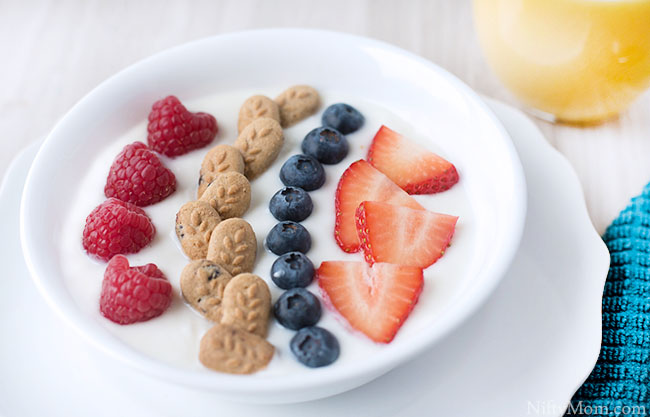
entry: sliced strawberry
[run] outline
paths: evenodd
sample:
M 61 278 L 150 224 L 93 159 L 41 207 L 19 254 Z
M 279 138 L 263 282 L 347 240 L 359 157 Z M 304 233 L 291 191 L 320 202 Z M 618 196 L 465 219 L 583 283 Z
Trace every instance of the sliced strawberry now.
M 362 159 L 351 164 L 341 177 L 336 190 L 335 205 L 336 214 L 335 237 L 339 246 L 346 252 L 356 252 L 360 249 L 355 224 L 355 212 L 360 203 L 364 201 L 382 201 L 397 205 L 423 210 L 424 208 L 383 174 L 374 168 L 367 162 Z
M 459 178 L 456 168 L 449 162 L 436 154 L 413 142 L 383 125 L 376 134 L 369 149 L 367 160 L 376 168 L 387 176 L 409 194 L 430 194 L 445 191 L 458 182 Z
M 328 261 L 321 263 L 317 273 L 317 278 L 323 296 L 347 321 L 352 327 L 360 331 L 374 341 L 382 343 L 391 342 L 417 302 L 423 287 L 423 276 L 421 268 L 383 263 L 376 263 L 370 266 L 363 262 Z
M 458 217 L 421 210 L 417 210 L 378 202 L 363 202 L 356 211 L 356 220 L 357 230 L 366 259 L 369 263 L 378 262 L 385 262 L 426 268 L 438 260 L 444 253 L 454 233 Z

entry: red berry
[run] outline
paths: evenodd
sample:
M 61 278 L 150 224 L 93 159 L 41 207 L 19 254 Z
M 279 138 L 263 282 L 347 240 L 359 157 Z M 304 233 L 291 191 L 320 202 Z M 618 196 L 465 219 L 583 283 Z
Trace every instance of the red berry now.
M 384 343 L 391 342 L 417 302 L 424 284 L 422 270 L 416 267 L 383 263 L 376 263 L 371 266 L 363 262 L 335 261 L 326 261 L 321 263 L 317 273 L 317 279 L 326 303 L 337 310 L 353 328 L 359 330 L 375 342 Z
M 159 202 L 174 192 L 176 187 L 176 180 L 174 174 L 162 164 L 157 155 L 141 142 L 135 142 L 124 147 L 113 162 L 109 172 L 104 190 L 106 197 L 113 197 L 140 206 L 146 206 Z
M 129 267 L 129 263 L 126 257 L 118 255 L 112 258 L 108 264 L 105 272 L 100 299 L 100 311 L 105 317 L 118 324 L 129 324 L 148 320 L 162 314 L 171 305 L 172 295 L 172 289 L 171 285 L 162 272 L 153 264 L 148 264 L 143 266 Z
M 396 206 L 384 203 L 365 201 L 359 206 L 356 212 L 356 219 L 357 231 L 366 260 L 368 263 L 385 262 L 426 268 L 434 263 L 444 254 L 454 233 L 458 217 L 405 207 Z
M 130 203 L 124 202 L 114 198 L 110 198 L 97 207 L 88 215 L 83 233 L 82 243 L 87 252 L 98 257 L 103 260 L 107 261 L 117 254 L 135 253 L 151 242 L 155 232 L 154 225 L 142 209 Z
M 169 96 L 154 103 L 148 118 L 148 144 L 153 150 L 170 157 L 178 156 L 208 145 L 214 138 L 218 130 L 217 121 L 212 115 L 200 112 L 196 113 L 189 112 L 175 96 Z
M 357 252 L 361 246 L 357 233 L 355 221 L 355 214 L 358 207 L 363 201 L 380 201 L 416 209 L 424 209 L 421 205 L 395 184 L 387 177 L 364 160 L 360 160 L 351 164 L 341 177 L 338 184 L 335 197 L 336 220 L 335 227 L 335 238 L 339 246 L 346 252 Z
M 387 176 L 401 188 L 410 194 L 429 194 L 444 191 L 450 188 L 459 181 L 458 173 L 454 165 L 436 154 L 420 146 L 385 126 L 382 126 L 376 134 L 369 149 L 367 160 L 376 168 Z

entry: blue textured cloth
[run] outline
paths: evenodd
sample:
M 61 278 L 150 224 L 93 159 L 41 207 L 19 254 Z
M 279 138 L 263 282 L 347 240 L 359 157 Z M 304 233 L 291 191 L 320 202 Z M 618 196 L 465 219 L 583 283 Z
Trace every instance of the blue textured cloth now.
M 604 290 L 602 306 L 602 344 L 599 357 L 594 369 L 584 384 L 574 395 L 566 415 L 621 416 L 650 416 L 650 183 L 640 195 L 632 199 L 630 204 L 608 228 L 603 237 L 611 256 L 611 264 Z

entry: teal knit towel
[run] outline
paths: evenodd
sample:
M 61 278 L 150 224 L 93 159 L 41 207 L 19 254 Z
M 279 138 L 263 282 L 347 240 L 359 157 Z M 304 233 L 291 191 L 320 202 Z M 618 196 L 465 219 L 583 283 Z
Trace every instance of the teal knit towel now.
M 650 416 L 650 184 L 647 184 L 641 195 L 632 199 L 630 204 L 608 228 L 603 237 L 611 256 L 611 264 L 604 290 L 602 306 L 602 344 L 600 354 L 594 370 L 573 398 L 565 415 L 620 416 Z

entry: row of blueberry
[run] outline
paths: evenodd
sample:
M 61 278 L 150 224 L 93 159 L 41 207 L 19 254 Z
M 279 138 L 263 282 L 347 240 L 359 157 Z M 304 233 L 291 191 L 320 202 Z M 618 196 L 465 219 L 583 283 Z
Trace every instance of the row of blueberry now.
M 302 154 L 291 156 L 283 165 L 280 171 L 280 178 L 285 187 L 277 192 L 270 200 L 269 208 L 273 216 L 281 222 L 271 229 L 266 239 L 267 248 L 280 257 L 273 263 L 271 270 L 271 278 L 279 288 L 287 290 L 278 298 L 273 309 L 277 321 L 286 328 L 298 331 L 290 343 L 290 348 L 300 362 L 310 367 L 328 366 L 338 358 L 340 349 L 339 344 L 335 336 L 325 329 L 315 326 L 321 317 L 321 306 L 317 297 L 305 288 L 313 281 L 315 273 L 313 264 L 305 254 L 311 247 L 311 237 L 306 228 L 299 223 L 309 217 L 313 209 L 313 204 L 308 192 L 319 188 L 325 183 L 325 172 L 321 164 L 335 164 L 343 160 L 348 153 L 349 147 L 345 134 L 354 132 L 362 126 L 365 118 L 355 109 L 347 104 L 339 103 L 328 107 L 322 117 L 322 126 L 310 131 L 302 141 Z

